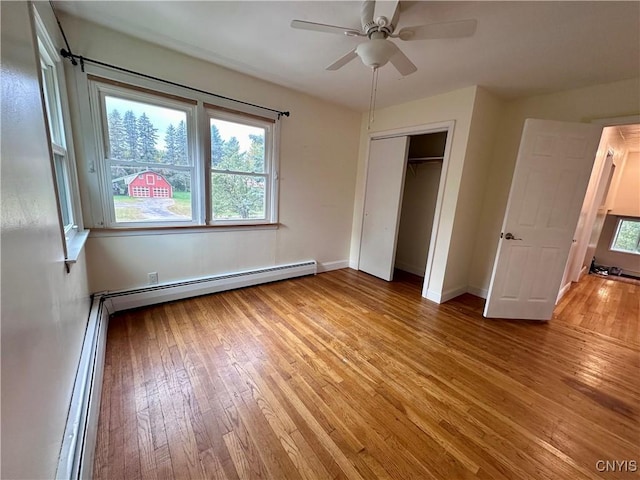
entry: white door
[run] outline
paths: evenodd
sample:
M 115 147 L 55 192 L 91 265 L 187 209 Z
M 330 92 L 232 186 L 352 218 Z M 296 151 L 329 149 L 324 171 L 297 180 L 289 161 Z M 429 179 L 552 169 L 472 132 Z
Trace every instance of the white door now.
M 598 146 L 602 127 L 594 125 L 527 119 L 525 124 L 518 155 L 484 313 L 485 317 L 544 320 L 549 320 L 552 314 Z
M 397 237 L 408 150 L 409 136 L 371 140 L 366 184 L 364 214 L 360 250 L 359 269 L 388 281 L 392 280 L 395 258 Z

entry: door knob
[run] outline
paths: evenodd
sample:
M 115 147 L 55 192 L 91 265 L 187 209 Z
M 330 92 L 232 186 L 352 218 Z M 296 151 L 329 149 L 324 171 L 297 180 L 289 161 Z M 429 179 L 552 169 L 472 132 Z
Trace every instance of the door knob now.
M 510 233 L 506 233 L 504 237 L 507 240 L 523 240 L 520 238 L 516 238 L 513 234 L 509 232 Z

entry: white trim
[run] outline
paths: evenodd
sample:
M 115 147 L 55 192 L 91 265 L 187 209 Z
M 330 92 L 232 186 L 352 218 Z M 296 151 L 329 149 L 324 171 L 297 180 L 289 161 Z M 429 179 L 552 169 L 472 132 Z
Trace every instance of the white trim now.
M 362 242 L 362 233 L 364 221 L 364 211 L 366 203 L 366 179 L 368 174 L 370 147 L 372 140 L 376 139 L 403 136 L 410 136 L 443 132 L 447 133 L 436 202 L 433 220 L 427 260 L 425 271 L 418 275 L 424 276 L 422 296 L 429 299 L 440 298 L 441 294 L 436 295 L 433 291 L 429 291 L 433 264 L 437 243 L 442 211 L 442 207 L 447 181 L 455 124 L 455 120 L 438 122 L 369 133 L 369 138 L 365 160 L 365 188 L 362 205 L 360 231 L 360 242 Z M 358 255 L 357 266 L 353 267 L 359 269 L 360 245 L 358 245 Z
M 323 262 L 318 264 L 317 273 L 322 273 L 340 269 L 349 268 L 349 260 L 340 260 L 342 261 Z
M 458 287 L 449 289 L 441 294 L 438 292 L 431 291 L 427 291 L 425 297 L 426 298 L 439 304 L 444 303 L 462 294 L 467 293 L 468 289 L 467 287 Z
M 559 303 L 564 296 L 570 289 L 572 285 L 573 282 L 569 281 L 567 284 L 560 288 L 556 301 L 556 305 Z
M 473 295 L 481 298 L 486 299 L 488 295 L 488 290 L 489 289 L 472 286 L 468 286 L 467 289 L 467 293 L 469 293 Z
M 616 117 L 593 119 L 591 123 L 604 126 L 614 126 L 623 125 L 636 124 L 640 123 L 640 115 L 632 115 L 628 116 Z

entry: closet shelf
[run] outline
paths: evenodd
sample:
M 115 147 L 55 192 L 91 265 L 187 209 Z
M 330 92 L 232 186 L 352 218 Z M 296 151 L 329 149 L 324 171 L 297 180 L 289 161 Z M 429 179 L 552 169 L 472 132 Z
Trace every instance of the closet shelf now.
M 408 159 L 408 163 L 413 164 L 417 164 L 431 162 L 443 161 L 444 157 L 440 156 L 435 156 L 437 157 L 416 157 L 410 158 Z

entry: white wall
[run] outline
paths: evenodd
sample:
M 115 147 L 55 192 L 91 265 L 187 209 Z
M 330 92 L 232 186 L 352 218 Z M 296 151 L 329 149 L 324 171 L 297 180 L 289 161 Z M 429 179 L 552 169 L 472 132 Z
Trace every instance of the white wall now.
M 368 127 L 368 114 L 362 114 L 360 143 L 351 245 L 350 266 L 357 268 L 359 256 L 369 140 L 376 133 L 400 129 L 431 125 L 453 120 L 455 124 L 452 134 L 452 142 L 448 170 L 442 174 L 446 176 L 446 185 L 443 198 L 441 219 L 435 244 L 430 247 L 434 249 L 434 260 L 430 278 L 426 279 L 429 291 L 435 296 L 441 295 L 450 247 L 453 224 L 466 150 L 474 101 L 476 94 L 475 86 L 375 111 L 375 120 L 370 129 Z
M 62 239 L 59 227 L 53 180 L 38 80 L 39 71 L 26 2 L 0 2 L 2 63 L 1 198 L 2 285 L 1 300 L 2 325 L 1 330 L 2 395 L 1 418 L 2 462 L 0 478 L 54 478 L 83 337 L 90 307 L 84 254 L 68 275 L 65 271 Z
M 470 290 L 477 294 L 485 293 L 488 288 L 509 191 L 523 125 L 526 118 L 532 118 L 579 122 L 589 122 L 593 119 L 619 117 L 638 113 L 640 104 L 640 80 L 636 78 L 613 83 L 525 98 L 506 103 L 502 112 L 485 190 L 485 195 L 475 240 L 475 246 L 469 280 Z
M 397 244 L 395 267 L 420 276 L 424 276 L 431 237 L 434 212 L 437 198 L 442 162 L 432 162 L 412 165 L 406 170 L 403 198 Z
M 223 95 L 291 112 L 291 117 L 282 120 L 280 154 L 280 227 L 276 230 L 195 233 L 116 237 L 90 237 L 87 250 L 91 291 L 97 291 L 128 288 L 146 285 L 148 272 L 158 272 L 161 282 L 311 259 L 332 266 L 346 266 L 349 253 L 360 122 L 360 114 L 336 105 L 160 47 L 69 16 L 63 16 L 62 21 L 75 53 Z M 82 152 L 78 152 L 81 174 L 86 174 L 86 167 L 82 162 Z M 85 191 L 83 204 L 87 210 L 90 205 Z
M 640 152 L 629 152 L 621 172 L 619 182 L 617 185 L 613 202 L 611 206 L 611 214 L 622 216 L 629 216 L 640 217 Z

